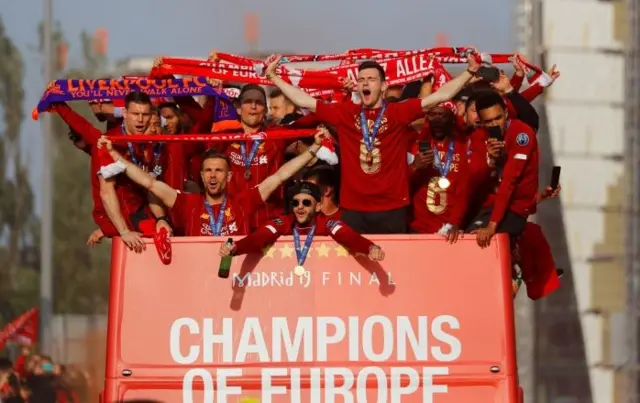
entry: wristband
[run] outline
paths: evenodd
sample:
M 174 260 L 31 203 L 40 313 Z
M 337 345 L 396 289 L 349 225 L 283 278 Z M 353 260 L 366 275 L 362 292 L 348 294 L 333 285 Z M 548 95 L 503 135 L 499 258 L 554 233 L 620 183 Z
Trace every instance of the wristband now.
M 316 152 L 311 149 L 312 148 L 308 148 L 308 152 L 315 158 L 317 158 L 317 156 Z
M 129 233 L 131 231 L 127 229 L 128 230 L 125 230 L 121 232 L 120 231 L 120 236 L 123 236 Z
M 161 222 L 159 221 L 164 221 L 168 224 L 170 224 L 169 217 L 165 215 L 166 216 L 157 217 L 156 219 L 156 223 Z

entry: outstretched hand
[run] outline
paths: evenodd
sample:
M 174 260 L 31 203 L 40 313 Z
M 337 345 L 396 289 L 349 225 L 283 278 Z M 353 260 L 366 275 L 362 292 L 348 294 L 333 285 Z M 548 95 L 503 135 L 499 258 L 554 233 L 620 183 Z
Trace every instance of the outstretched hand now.
M 101 136 L 97 143 L 97 147 L 100 149 L 103 148 L 107 150 L 109 152 L 113 151 L 113 145 L 110 139 L 109 140 L 105 135 Z
M 322 126 L 318 126 L 318 130 L 316 134 L 314 136 L 314 141 L 316 145 L 322 145 L 323 141 L 327 139 L 330 139 L 331 137 L 330 133 L 326 127 L 321 125 Z
M 478 62 L 477 55 L 473 53 L 470 53 L 467 58 L 468 67 L 467 68 L 471 73 L 475 73 L 479 70 L 480 66 L 480 63 Z
M 269 57 L 264 61 L 267 66 L 265 70 L 265 74 L 268 79 L 271 79 L 277 76 L 276 70 L 282 62 L 283 56 L 279 54 L 274 54 Z

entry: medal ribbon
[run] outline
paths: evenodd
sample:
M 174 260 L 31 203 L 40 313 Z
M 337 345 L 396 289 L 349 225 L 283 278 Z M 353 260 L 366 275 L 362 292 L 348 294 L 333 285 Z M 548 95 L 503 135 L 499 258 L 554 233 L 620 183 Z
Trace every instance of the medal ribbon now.
M 157 177 L 158 176 L 162 173 L 162 168 L 159 164 L 159 160 L 161 155 L 164 144 L 165 143 L 159 143 L 154 146 L 153 157 L 153 167 L 151 172 Z
M 127 142 L 127 145 L 131 158 L 132 161 L 135 165 L 140 166 L 140 162 L 138 160 L 136 156 L 136 152 L 135 148 L 131 142 Z M 121 127 L 122 134 L 124 135 L 128 135 L 123 124 Z
M 368 123 L 364 107 L 362 107 L 360 114 L 360 119 L 361 129 L 363 137 L 364 142 L 368 152 L 371 153 L 373 149 L 374 142 L 380 128 L 386 109 L 388 103 L 384 102 L 381 108 L 375 121 L 371 132 L 369 132 Z
M 261 140 L 254 140 L 252 143 L 252 147 L 249 155 L 247 158 L 246 147 L 244 142 L 240 143 L 240 149 L 241 155 L 243 159 L 245 169 L 251 169 L 252 162 L 257 152 L 258 148 L 262 142 Z
M 224 222 L 224 217 L 227 201 L 226 194 L 221 204 L 220 210 L 217 218 L 214 222 L 214 217 L 213 210 L 210 204 L 205 200 L 205 207 L 209 216 L 209 223 L 214 236 L 219 236 L 221 235 L 223 220 Z
M 314 224 L 310 231 L 309 231 L 305 240 L 304 247 L 300 247 L 300 235 L 297 227 L 294 226 L 293 230 L 294 246 L 298 262 L 298 265 L 302 266 L 304 263 L 308 254 L 314 236 L 316 225 Z
M 445 162 L 443 167 L 438 148 L 435 146 L 433 147 L 434 153 L 434 165 L 438 170 L 442 178 L 446 178 L 446 177 L 450 171 L 451 165 L 453 160 L 454 150 L 454 140 L 450 139 L 447 152 L 445 156 Z

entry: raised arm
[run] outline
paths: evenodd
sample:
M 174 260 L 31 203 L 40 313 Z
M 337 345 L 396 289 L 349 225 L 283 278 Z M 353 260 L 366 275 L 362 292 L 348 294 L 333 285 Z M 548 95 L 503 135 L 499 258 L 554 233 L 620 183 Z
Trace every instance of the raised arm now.
M 478 70 L 480 66 L 474 57 L 471 54 L 468 58 L 468 65 L 467 70 L 462 73 L 458 76 L 445 84 L 436 91 L 420 99 L 423 110 L 450 100 L 462 89 Z
M 304 91 L 286 82 L 276 74 L 276 69 L 280 64 L 282 59 L 281 55 L 271 56 L 268 60 L 274 59 L 268 65 L 265 72 L 268 79 L 277 87 L 281 90 L 283 94 L 297 106 L 308 110 L 315 113 L 316 105 L 316 100 L 310 95 Z
M 124 172 L 135 183 L 145 188 L 159 199 L 166 207 L 171 208 L 175 203 L 178 193 L 178 191 L 165 183 L 156 179 L 136 165 L 127 160 L 118 152 L 114 149 L 110 140 L 103 136 L 98 140 L 98 148 L 105 148 L 110 154 L 113 159 L 119 163 L 125 166 Z
M 272 175 L 268 177 L 257 186 L 263 201 L 264 199 L 266 201 L 275 190 L 308 164 L 311 160 L 317 156 L 316 153 L 321 148 L 322 140 L 330 135 L 327 129 L 323 127 L 318 130 L 315 136 L 314 144 L 309 147 L 306 152 L 304 152 L 292 159 L 283 165 Z

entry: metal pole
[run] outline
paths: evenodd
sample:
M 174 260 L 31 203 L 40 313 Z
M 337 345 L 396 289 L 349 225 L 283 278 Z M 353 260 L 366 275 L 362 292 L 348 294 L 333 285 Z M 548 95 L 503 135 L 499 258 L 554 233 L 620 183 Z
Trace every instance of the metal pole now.
M 52 243 L 52 221 L 53 199 L 52 188 L 53 170 L 52 155 L 53 151 L 52 124 L 49 114 L 43 114 L 43 152 L 42 191 L 41 238 L 40 312 L 41 351 L 46 354 L 52 354 L 52 319 L 53 311 L 52 306 L 53 290 Z M 44 47 L 43 64 L 45 84 L 53 79 L 52 8 L 52 0 L 44 0 L 44 19 L 43 23 Z

